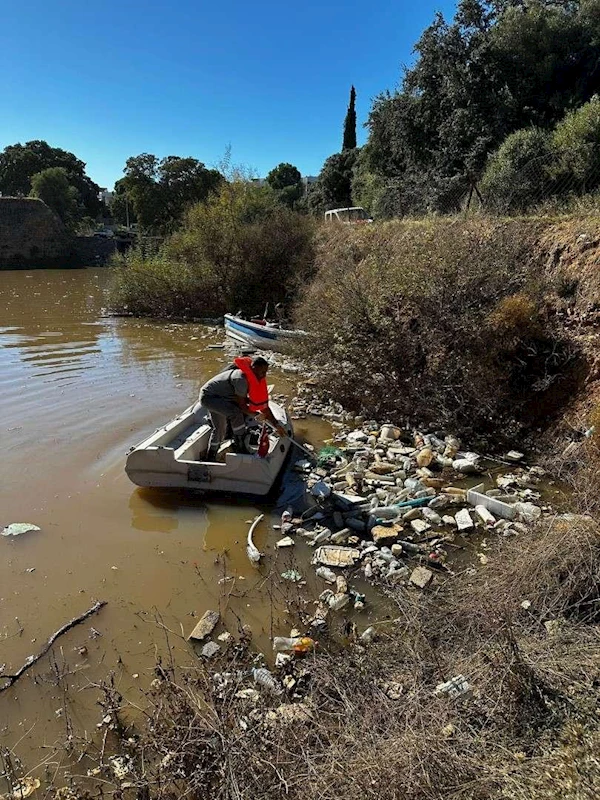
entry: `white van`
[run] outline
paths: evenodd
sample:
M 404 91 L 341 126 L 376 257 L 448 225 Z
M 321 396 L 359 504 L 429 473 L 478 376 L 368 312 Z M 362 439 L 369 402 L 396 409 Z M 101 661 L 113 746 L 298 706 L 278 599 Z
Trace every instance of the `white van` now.
M 362 207 L 349 207 L 330 210 L 325 212 L 325 221 L 329 223 L 332 222 L 338 222 L 342 224 L 348 225 L 366 223 L 372 223 L 373 220 Z

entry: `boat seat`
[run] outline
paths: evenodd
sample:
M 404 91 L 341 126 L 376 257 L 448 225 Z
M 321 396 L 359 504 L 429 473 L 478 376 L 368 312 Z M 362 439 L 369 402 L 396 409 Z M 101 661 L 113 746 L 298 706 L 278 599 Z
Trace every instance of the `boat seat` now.
M 208 442 L 208 438 L 211 430 L 211 426 L 207 424 L 203 424 L 193 431 L 178 448 L 174 451 L 174 458 L 177 460 L 198 460 L 197 458 L 193 458 L 191 451 L 193 451 L 201 440 L 205 437 L 207 446 Z M 206 450 L 206 446 L 202 449 Z

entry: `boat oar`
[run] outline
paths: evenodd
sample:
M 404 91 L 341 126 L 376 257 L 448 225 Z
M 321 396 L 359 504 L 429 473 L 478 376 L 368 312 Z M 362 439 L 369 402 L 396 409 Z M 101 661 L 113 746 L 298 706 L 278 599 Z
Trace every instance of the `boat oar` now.
M 317 464 L 317 458 L 314 453 L 300 443 L 289 434 L 285 434 L 286 437 L 289 438 L 292 443 L 301 450 L 313 461 Z M 277 429 L 270 421 L 266 420 L 265 423 L 272 431 L 277 433 Z

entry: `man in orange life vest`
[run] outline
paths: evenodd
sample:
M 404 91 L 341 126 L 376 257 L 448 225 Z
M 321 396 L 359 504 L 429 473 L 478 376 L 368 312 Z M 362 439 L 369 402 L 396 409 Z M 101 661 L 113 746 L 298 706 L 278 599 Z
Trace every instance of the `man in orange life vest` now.
M 225 437 L 229 422 L 234 438 L 234 449 L 239 453 L 247 453 L 244 441 L 246 429 L 245 415 L 253 415 L 260 413 L 275 426 L 280 436 L 285 436 L 286 432 L 276 419 L 270 410 L 266 377 L 269 365 L 263 357 L 253 358 L 245 356 L 236 358 L 233 363 L 202 386 L 198 402 L 193 411 L 203 408 L 209 411 L 213 427 L 209 441 L 208 460 L 215 460 L 220 445 Z

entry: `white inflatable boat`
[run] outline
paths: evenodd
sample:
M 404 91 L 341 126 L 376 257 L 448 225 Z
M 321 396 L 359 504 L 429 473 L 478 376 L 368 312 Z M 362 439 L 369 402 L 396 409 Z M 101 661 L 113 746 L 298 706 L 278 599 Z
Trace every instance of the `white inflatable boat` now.
M 131 481 L 140 487 L 163 487 L 186 488 L 211 492 L 219 492 L 266 495 L 273 485 L 282 467 L 292 443 L 288 437 L 281 437 L 273 432 L 269 432 L 269 449 L 266 456 L 260 457 L 256 454 L 239 454 L 231 451 L 232 441 L 223 442 L 216 461 L 205 461 L 211 429 L 208 416 L 202 412 L 194 414 L 191 407 L 129 451 L 127 455 L 125 470 Z M 291 436 L 293 431 L 285 410 L 276 403 L 271 402 L 270 407 L 274 415 Z M 247 440 L 254 440 L 257 445 L 261 426 L 257 425 L 248 433 Z

